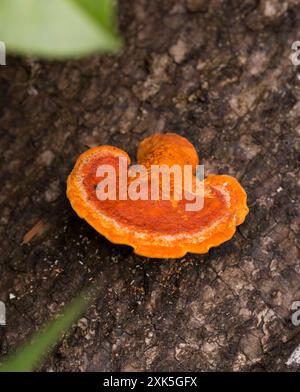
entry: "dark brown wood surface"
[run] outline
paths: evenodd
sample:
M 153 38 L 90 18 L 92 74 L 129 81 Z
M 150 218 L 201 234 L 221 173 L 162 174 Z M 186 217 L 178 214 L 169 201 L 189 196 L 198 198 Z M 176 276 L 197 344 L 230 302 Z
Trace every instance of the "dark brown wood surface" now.
M 1 355 L 5 356 L 55 315 L 65 303 L 96 279 L 102 280 L 103 287 L 97 300 L 49 356 L 41 369 L 58 371 L 141 370 L 267 370 L 286 369 L 287 358 L 300 342 L 300 329 L 291 323 L 291 304 L 300 299 L 299 202 L 300 81 L 290 59 L 292 42 L 300 38 L 300 1 L 154 0 L 120 1 L 120 27 L 126 43 L 123 51 L 117 55 L 94 56 L 83 60 L 63 62 L 41 62 L 34 59 L 8 58 L 6 67 L 0 67 L 0 164 L 1 168 L 0 219 L 0 298 L 7 306 L 7 325 L 0 336 Z M 76 216 L 65 196 L 66 179 L 78 155 L 89 147 L 101 144 L 111 144 L 127 150 L 134 159 L 137 143 L 147 135 L 168 130 L 177 132 L 193 142 L 208 173 L 230 174 L 238 178 L 248 192 L 250 213 L 232 240 L 202 256 L 190 254 L 180 260 L 152 260 L 134 255 L 130 247 L 113 245 Z

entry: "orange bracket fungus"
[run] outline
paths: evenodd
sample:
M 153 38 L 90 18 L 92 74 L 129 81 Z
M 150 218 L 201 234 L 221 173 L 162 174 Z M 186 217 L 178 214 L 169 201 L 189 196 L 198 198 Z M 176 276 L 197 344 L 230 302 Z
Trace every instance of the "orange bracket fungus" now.
M 142 141 L 138 148 L 137 161 L 138 165 L 130 165 L 130 158 L 123 150 L 110 146 L 101 146 L 90 149 L 79 157 L 68 179 L 67 186 L 67 195 L 74 210 L 93 227 L 113 243 L 131 245 L 136 254 L 152 258 L 179 258 L 189 252 L 202 254 L 230 239 L 234 234 L 237 226 L 243 223 L 248 212 L 246 193 L 237 180 L 229 175 L 209 175 L 201 181 L 195 174 L 198 163 L 198 156 L 194 147 L 187 139 L 172 133 L 155 134 Z M 198 189 L 202 190 L 202 203 L 199 203 L 199 208 L 191 208 L 193 196 L 196 200 Z M 154 178 L 152 169 L 158 173 L 158 185 L 155 190 L 151 182 Z M 163 174 L 158 168 L 169 169 L 169 179 L 163 179 Z M 185 167 L 191 167 L 192 175 L 188 176 L 185 171 Z M 190 188 L 190 192 L 185 192 L 186 188 Z

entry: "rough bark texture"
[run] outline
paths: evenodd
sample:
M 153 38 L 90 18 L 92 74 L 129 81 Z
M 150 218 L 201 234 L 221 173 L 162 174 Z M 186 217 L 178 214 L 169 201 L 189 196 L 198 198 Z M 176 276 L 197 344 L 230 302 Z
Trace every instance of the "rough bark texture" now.
M 300 16 L 300 1 L 273 1 L 125 0 L 120 2 L 120 25 L 127 44 L 118 56 L 96 56 L 84 60 L 61 63 L 9 58 L 7 67 L 0 67 L 1 163 L 1 265 L 0 298 L 7 306 L 7 325 L 0 337 L 1 353 L 5 356 L 54 316 L 69 299 L 98 277 L 104 285 L 97 300 L 49 356 L 41 369 L 58 371 L 141 370 L 267 370 L 286 369 L 285 361 L 300 342 L 300 329 L 291 323 L 291 304 L 300 298 L 299 222 L 299 184 L 300 82 L 290 61 L 291 43 L 299 38 Z M 145 135 L 166 130 L 178 132 L 195 144 L 207 172 L 229 174 L 238 178 L 247 191 L 249 198 L 250 214 L 231 241 L 203 256 L 189 254 L 181 260 L 152 260 L 134 255 L 129 247 L 113 245 L 98 234 L 73 212 L 65 195 L 66 178 L 79 154 L 89 146 L 111 144 L 127 150 L 133 157 L 138 143 Z

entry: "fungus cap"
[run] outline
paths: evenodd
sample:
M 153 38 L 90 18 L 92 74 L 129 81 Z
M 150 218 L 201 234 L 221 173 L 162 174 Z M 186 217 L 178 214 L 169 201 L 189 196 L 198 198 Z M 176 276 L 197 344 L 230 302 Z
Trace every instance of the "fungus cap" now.
M 189 252 L 202 254 L 230 239 L 236 231 L 236 226 L 242 224 L 248 212 L 246 192 L 235 178 L 225 175 L 208 175 L 204 182 L 204 207 L 197 211 L 186 211 L 187 199 L 175 201 L 173 196 L 170 200 L 148 200 L 118 200 L 99 200 L 95 191 L 100 179 L 97 175 L 97 168 L 102 165 L 112 165 L 116 170 L 117 179 L 120 175 L 119 168 L 119 157 L 123 158 L 126 163 L 126 169 L 130 169 L 130 158 L 123 150 L 110 146 L 99 146 L 84 152 L 78 159 L 67 181 L 67 195 L 73 208 L 80 217 L 84 219 L 101 234 L 113 243 L 130 245 L 134 248 L 134 252 L 140 255 L 152 258 L 179 258 Z M 143 164 L 148 170 L 153 165 L 166 165 L 170 167 L 175 164 L 181 167 L 188 164 L 195 168 L 198 163 L 198 155 L 192 144 L 184 138 L 174 133 L 152 135 L 140 143 L 137 156 L 139 164 Z

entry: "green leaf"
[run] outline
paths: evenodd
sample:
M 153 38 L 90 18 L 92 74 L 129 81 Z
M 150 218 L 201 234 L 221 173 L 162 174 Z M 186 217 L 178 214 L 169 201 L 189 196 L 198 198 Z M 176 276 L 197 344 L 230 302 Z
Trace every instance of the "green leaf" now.
M 80 6 L 81 6 L 84 11 L 89 13 L 91 17 L 95 19 L 99 23 L 103 26 L 109 31 L 114 31 L 116 27 L 116 7 L 115 0 L 72 0 L 75 2 Z
M 40 332 L 38 332 L 31 342 L 26 344 L 14 355 L 3 364 L 0 367 L 0 372 L 23 372 L 32 371 L 37 366 L 50 350 L 59 340 L 64 332 L 77 320 L 87 307 L 90 301 L 87 296 L 81 295 L 68 305 L 61 316 L 59 316 L 49 324 Z
M 121 40 L 116 32 L 115 4 L 114 0 L 0 0 L 0 40 L 5 43 L 8 51 L 20 54 L 49 58 L 57 58 L 80 57 L 94 52 L 113 51 L 121 47 Z

